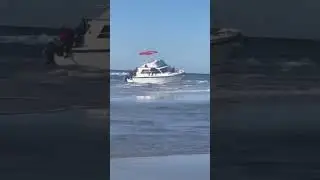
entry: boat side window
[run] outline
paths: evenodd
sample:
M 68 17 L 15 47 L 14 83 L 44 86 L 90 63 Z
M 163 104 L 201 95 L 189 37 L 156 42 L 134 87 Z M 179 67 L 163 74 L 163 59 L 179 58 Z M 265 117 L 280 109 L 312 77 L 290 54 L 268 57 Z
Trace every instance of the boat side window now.
M 154 68 L 152 68 L 150 69 L 151 73 L 155 74 L 160 73 L 161 73 L 158 69 Z
M 110 26 L 109 25 L 105 25 L 100 32 L 100 34 L 96 37 L 99 38 L 110 38 Z
M 141 74 L 149 74 L 151 72 L 148 70 L 143 70 L 142 69 Z
M 169 71 L 169 68 L 167 67 L 162 68 L 160 69 L 162 73 L 165 73 Z

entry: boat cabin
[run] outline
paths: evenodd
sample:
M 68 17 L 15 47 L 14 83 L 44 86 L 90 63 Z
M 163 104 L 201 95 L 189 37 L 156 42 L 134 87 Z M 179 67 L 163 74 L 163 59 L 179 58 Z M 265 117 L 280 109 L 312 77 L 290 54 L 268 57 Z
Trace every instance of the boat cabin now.
M 142 76 L 149 75 L 163 74 L 164 73 L 172 72 L 172 68 L 168 65 L 162 60 L 154 60 L 152 61 L 144 64 L 137 69 L 137 73 L 136 74 L 137 76 L 142 75 Z
M 87 23 L 83 23 L 87 26 L 84 29 L 82 38 L 77 45 L 77 46 L 72 48 L 72 55 L 66 58 L 62 56 L 56 56 L 55 61 L 60 66 L 65 66 L 74 65 L 83 67 L 87 67 L 92 69 L 103 70 L 109 70 L 110 68 L 109 54 L 110 50 L 110 37 L 109 14 L 109 10 L 105 10 L 100 17 L 91 19 Z

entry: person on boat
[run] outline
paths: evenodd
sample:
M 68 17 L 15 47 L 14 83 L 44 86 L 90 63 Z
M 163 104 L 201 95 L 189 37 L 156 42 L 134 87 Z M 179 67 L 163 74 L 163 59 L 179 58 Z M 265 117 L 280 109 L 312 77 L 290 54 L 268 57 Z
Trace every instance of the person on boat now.
M 75 30 L 75 42 L 77 46 L 79 46 L 83 44 L 84 42 L 84 36 L 89 27 L 88 24 L 88 20 L 86 18 L 82 18 L 81 22 L 80 23 L 76 29 Z
M 133 71 L 129 71 L 129 76 L 127 77 L 132 78 L 133 74 Z
M 158 73 L 158 70 L 156 68 L 152 68 L 150 69 L 151 73 L 151 77 L 152 76 Z
M 64 27 L 63 26 L 60 30 L 60 32 L 59 36 L 60 40 L 62 43 L 65 55 L 65 57 L 68 57 L 70 55 L 72 47 L 74 42 L 74 38 L 75 34 L 73 29 Z
M 86 32 L 88 28 L 88 23 L 87 19 L 83 17 L 80 24 L 79 25 L 76 29 L 77 34 L 80 35 L 84 35 Z
M 138 68 L 136 67 L 133 72 L 133 76 L 136 76 L 136 74 L 138 70 Z

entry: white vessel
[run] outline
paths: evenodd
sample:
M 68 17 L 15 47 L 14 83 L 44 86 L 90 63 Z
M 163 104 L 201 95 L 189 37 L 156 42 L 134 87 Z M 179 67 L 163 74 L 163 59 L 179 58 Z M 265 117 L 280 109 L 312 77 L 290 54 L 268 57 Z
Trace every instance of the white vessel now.
M 219 65 L 223 62 L 226 62 L 232 55 L 235 49 L 241 45 L 241 37 L 242 35 L 240 31 L 235 29 L 224 29 L 216 28 L 211 30 L 211 56 L 212 60 L 211 61 L 212 65 Z
M 265 1 L 245 0 L 238 1 L 236 0 L 218 0 L 216 1 L 212 1 L 211 6 L 211 18 L 211 24 L 215 27 L 222 27 L 233 28 L 241 30 L 244 36 L 255 37 L 287 38 L 294 39 L 320 39 L 320 21 L 317 20 L 320 14 L 320 1 L 308 0 L 302 3 L 302 1 L 296 1 L 282 0 L 278 1 L 274 0 Z
M 110 36 L 109 15 L 109 11 L 105 11 L 97 18 L 93 19 L 89 22 L 89 27 L 85 33 L 83 37 L 83 42 L 80 46 L 74 47 L 71 52 L 71 56 L 66 58 L 62 56 L 55 55 L 55 60 L 58 65 L 61 66 L 75 65 L 87 67 L 95 69 L 108 70 L 109 68 L 109 60 L 110 46 L 109 42 Z
M 10 26 L 27 27 L 43 27 L 58 28 L 63 25 L 67 26 L 74 27 L 78 24 L 83 17 L 91 18 L 99 16 L 105 9 L 109 9 L 109 0 L 46 0 L 35 0 L 31 2 L 23 0 L 5 0 L 0 3 L 1 12 L 0 21 L 0 25 Z
M 137 68 L 128 76 L 126 76 L 125 80 L 130 83 L 153 84 L 161 84 L 172 83 L 176 83 L 180 82 L 183 77 L 185 73 L 182 69 L 176 69 L 166 64 L 164 60 L 160 60 L 154 59 Z M 140 53 L 140 55 L 151 55 L 157 53 L 157 51 L 145 51 Z
M 231 41 L 233 41 L 240 37 L 241 37 L 241 32 L 239 30 L 235 29 L 216 28 L 215 29 L 214 27 L 211 31 L 210 38 L 211 38 L 210 40 L 213 45 L 217 45 L 230 42 Z

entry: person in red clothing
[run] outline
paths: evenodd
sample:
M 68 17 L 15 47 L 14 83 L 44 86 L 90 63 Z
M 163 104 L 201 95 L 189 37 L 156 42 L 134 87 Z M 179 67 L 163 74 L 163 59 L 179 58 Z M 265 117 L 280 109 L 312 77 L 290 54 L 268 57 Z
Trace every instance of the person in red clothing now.
M 59 37 L 61 42 L 62 42 L 63 48 L 65 53 L 65 57 L 68 57 L 70 55 L 72 47 L 74 42 L 74 38 L 75 34 L 73 29 L 64 27 L 62 27 L 60 31 Z
M 66 28 L 63 26 L 60 30 L 59 34 L 59 38 L 62 43 L 64 43 L 66 41 L 67 37 L 67 28 Z

